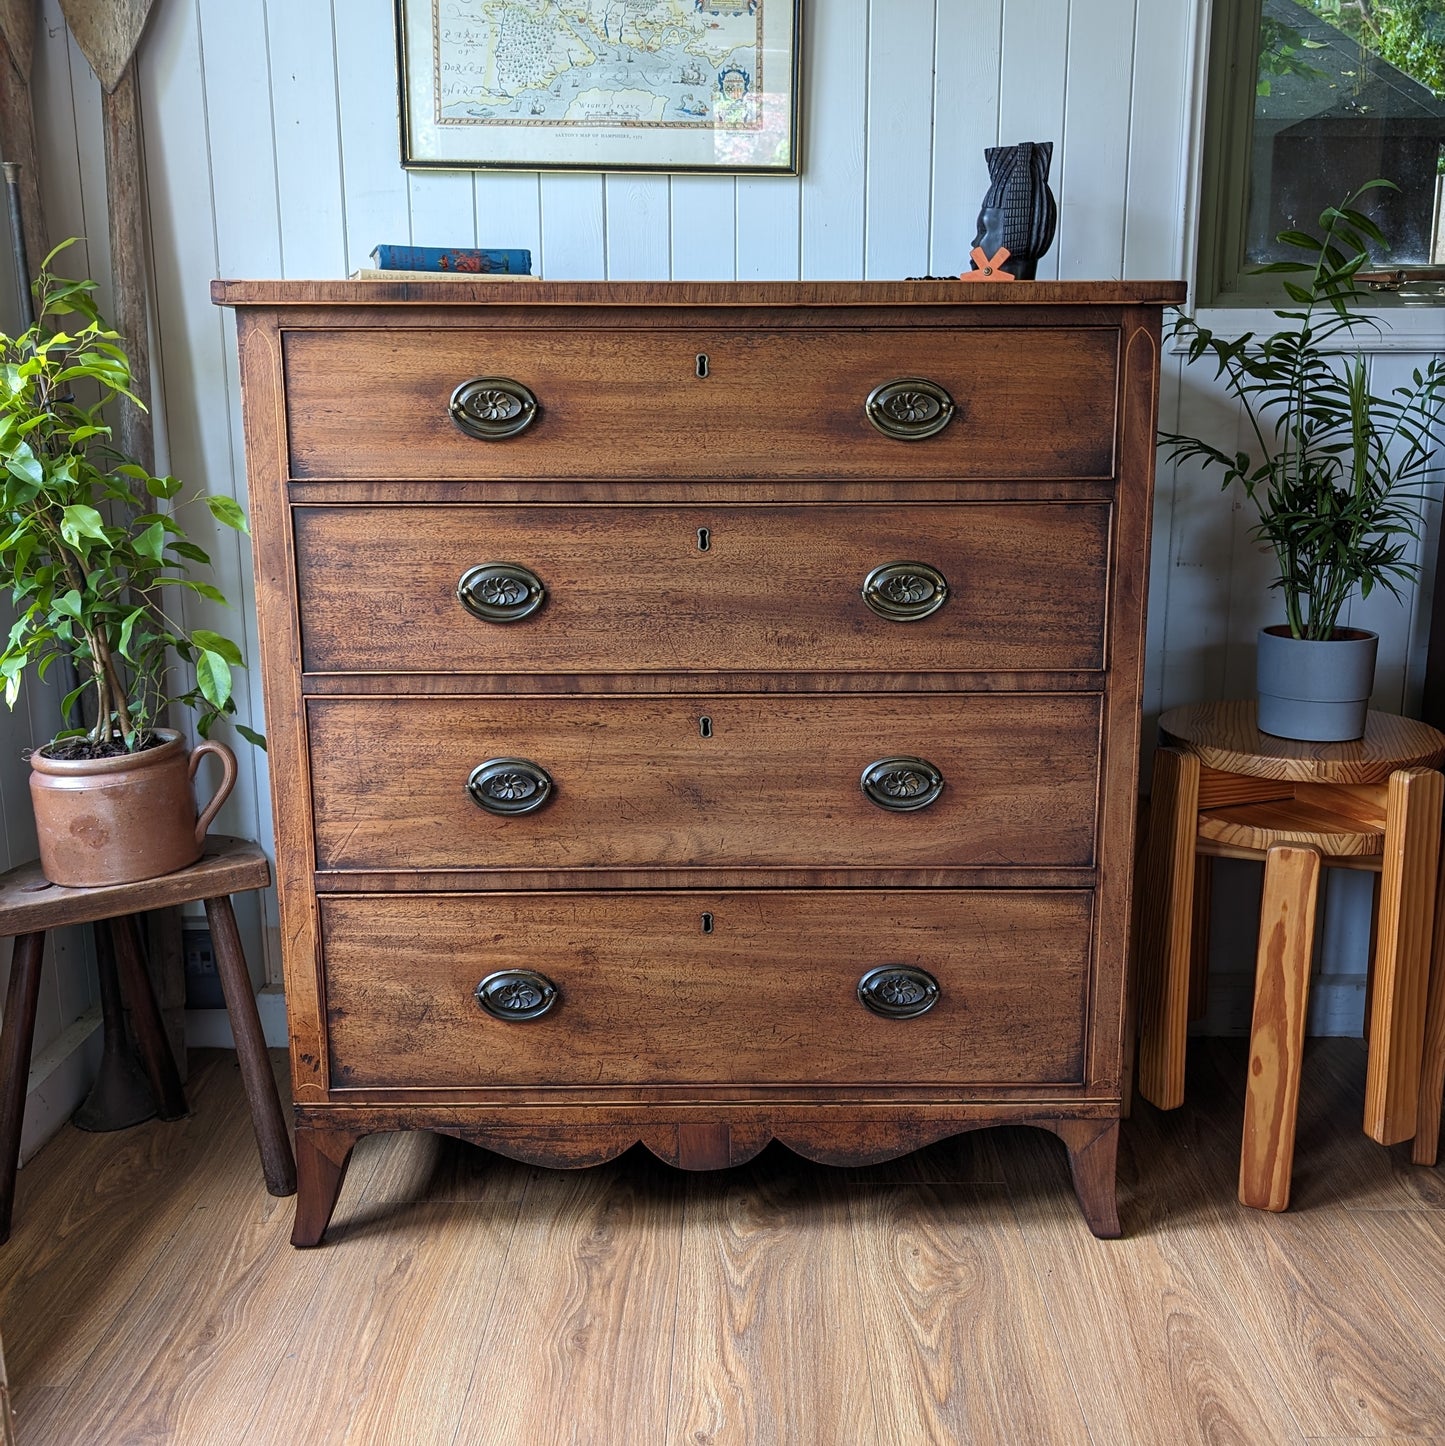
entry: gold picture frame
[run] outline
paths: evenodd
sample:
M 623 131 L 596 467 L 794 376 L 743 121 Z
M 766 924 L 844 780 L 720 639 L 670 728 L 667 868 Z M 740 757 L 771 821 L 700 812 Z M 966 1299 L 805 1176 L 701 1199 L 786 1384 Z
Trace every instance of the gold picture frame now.
M 802 0 L 444 0 L 395 0 L 403 164 L 406 168 L 794 174 L 799 173 L 799 79 Z

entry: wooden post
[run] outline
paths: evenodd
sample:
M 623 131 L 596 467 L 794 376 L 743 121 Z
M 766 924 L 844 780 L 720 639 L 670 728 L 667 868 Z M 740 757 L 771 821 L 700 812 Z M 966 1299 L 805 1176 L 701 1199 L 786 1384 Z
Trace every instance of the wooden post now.
M 20 183 L 26 243 L 31 266 L 37 268 L 49 250 L 39 182 L 39 172 L 30 79 L 33 66 L 36 0 L 0 0 L 0 148 L 4 159 L 21 165 Z

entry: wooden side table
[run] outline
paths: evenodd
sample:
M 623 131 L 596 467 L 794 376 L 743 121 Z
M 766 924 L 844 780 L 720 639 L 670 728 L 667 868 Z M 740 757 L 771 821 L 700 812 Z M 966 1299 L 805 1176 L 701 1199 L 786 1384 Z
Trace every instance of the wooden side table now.
M 1200 998 L 1206 960 L 1209 867 L 1216 856 L 1263 860 L 1265 868 L 1240 1187 L 1243 1203 L 1283 1210 L 1288 1198 L 1319 871 L 1322 865 L 1379 872 L 1369 1004 L 1369 1053 L 1364 1129 L 1387 1145 L 1415 1136 L 1420 1111 L 1421 1073 L 1445 786 L 1438 768 L 1445 759 L 1445 735 L 1418 721 L 1372 712 L 1362 740 L 1324 745 L 1281 739 L 1258 732 L 1252 700 L 1194 705 L 1163 714 L 1141 891 L 1139 1085 L 1142 1096 L 1164 1109 L 1182 1104 L 1185 1039 L 1191 997 Z
M 210 835 L 202 860 L 182 871 L 135 883 L 89 888 L 68 888 L 47 882 L 37 861 L 0 875 L 0 937 L 16 938 L 0 1036 L 0 1244 L 9 1239 L 28 1071 L 34 1033 L 45 932 L 56 927 L 107 920 L 121 980 L 131 1008 L 137 1043 L 163 1119 L 186 1114 L 184 1097 L 139 946 L 133 914 L 199 900 L 204 902 L 268 1192 L 281 1197 L 296 1192 L 295 1165 L 229 895 L 267 887 L 271 873 L 264 853 L 251 841 Z

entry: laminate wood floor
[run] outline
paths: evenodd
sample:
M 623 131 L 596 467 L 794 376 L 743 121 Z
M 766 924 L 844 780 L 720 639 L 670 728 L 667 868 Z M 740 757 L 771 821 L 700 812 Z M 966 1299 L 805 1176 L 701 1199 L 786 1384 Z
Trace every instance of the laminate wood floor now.
M 638 1151 L 609 1166 L 578 1172 L 539 1171 L 430 1135 L 376 1137 L 360 1145 L 326 1247 L 301 1253 L 288 1246 L 292 1204 L 264 1194 L 233 1055 L 200 1055 L 190 1081 L 191 1118 L 98 1137 L 67 1129 L 20 1174 L 15 1236 L 0 1252 L 0 1311 L 22 1446 L 109 1446 L 113 1443 L 444 1443 L 822 1446 L 868 1443 L 1295 1443 L 1445 1441 L 1445 1171 L 1412 1168 L 1406 1146 L 1382 1150 L 1359 1133 L 1366 1059 L 1356 1041 L 1314 1040 L 1307 1051 L 1292 1210 L 1278 1217 L 1235 1204 L 1244 1042 L 1194 1041 L 1186 1107 L 1167 1116 L 1141 1104 L 1125 1130 L 1120 1176 L 1124 1241 L 1096 1242 L 1078 1214 L 1059 1142 L 1026 1129 L 968 1135 L 883 1167 L 856 1172 L 812 1166 L 776 1147 L 738 1171 L 684 1176 Z

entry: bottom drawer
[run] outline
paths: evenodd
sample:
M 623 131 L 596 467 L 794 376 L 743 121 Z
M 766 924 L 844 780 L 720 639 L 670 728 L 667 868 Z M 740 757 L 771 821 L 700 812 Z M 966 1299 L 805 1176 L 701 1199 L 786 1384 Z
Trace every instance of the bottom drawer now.
M 1076 1085 L 1082 1082 L 1093 895 L 1086 891 L 778 891 L 648 893 L 324 896 L 321 901 L 332 1088 L 665 1085 Z M 937 984 L 937 999 L 927 1011 L 904 1019 L 876 1014 L 858 998 L 861 977 L 883 965 L 926 971 Z M 539 973 L 556 988 L 555 1002 L 537 1018 L 492 1017 L 477 1000 L 479 982 L 506 970 Z M 884 1004 L 916 1005 L 916 978 L 884 976 L 875 995 Z

